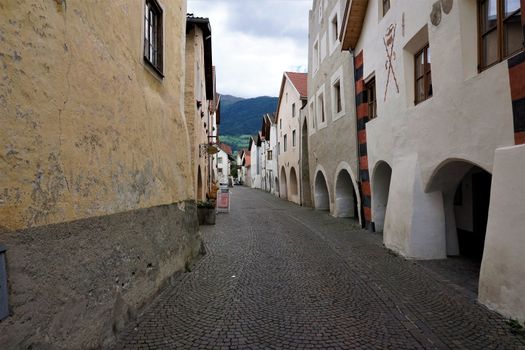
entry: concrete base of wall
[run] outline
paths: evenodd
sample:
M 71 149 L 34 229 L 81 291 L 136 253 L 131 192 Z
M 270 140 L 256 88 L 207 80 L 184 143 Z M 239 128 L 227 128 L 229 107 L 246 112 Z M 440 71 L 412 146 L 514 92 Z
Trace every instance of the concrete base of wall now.
M 10 317 L 0 322 L 0 342 L 2 349 L 38 348 L 61 349 L 81 349 L 98 348 L 110 345 L 129 320 L 134 318 L 139 310 L 156 295 L 174 273 L 183 269 L 186 262 L 199 254 L 201 242 L 198 227 L 195 202 L 190 201 L 98 217 L 0 234 L 0 242 L 7 246 L 7 266 L 8 272 Z
M 491 190 L 491 196 L 483 259 L 480 272 L 479 293 L 479 301 L 494 310 L 504 315 L 525 322 L 525 300 L 524 296 L 525 286 L 525 257 L 523 253 L 525 242 L 525 145 L 516 146 L 497 149 L 495 154 L 494 167 Z

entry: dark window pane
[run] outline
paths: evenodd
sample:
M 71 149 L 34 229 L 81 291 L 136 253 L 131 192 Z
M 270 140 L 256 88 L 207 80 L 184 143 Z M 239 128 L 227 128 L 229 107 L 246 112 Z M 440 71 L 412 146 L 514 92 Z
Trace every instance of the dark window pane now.
M 419 102 L 423 101 L 425 98 L 425 92 L 424 79 L 422 78 L 416 81 L 416 103 Z
M 431 68 L 431 58 L 430 47 L 427 47 L 426 50 L 426 64 L 427 62 L 426 68 L 426 72 L 430 72 Z
M 498 44 L 497 31 L 493 30 L 482 38 L 483 51 L 482 53 L 483 65 L 486 66 L 493 64 L 499 60 L 498 48 Z
M 522 13 L 518 12 L 507 19 L 504 23 L 504 55 L 505 57 L 519 50 L 523 47 L 523 28 L 521 22 L 521 14 Z
M 432 83 L 431 72 L 427 73 L 427 80 L 428 82 L 426 96 L 427 98 L 432 96 L 433 94 Z
M 383 16 L 387 13 L 390 8 L 390 0 L 383 0 Z
M 496 27 L 497 23 L 497 0 L 484 0 L 482 7 L 482 21 L 483 25 L 482 28 L 484 33 L 490 29 Z
M 424 57 L 423 52 L 422 52 L 417 55 L 416 54 L 415 60 L 416 78 L 423 76 L 424 72 Z

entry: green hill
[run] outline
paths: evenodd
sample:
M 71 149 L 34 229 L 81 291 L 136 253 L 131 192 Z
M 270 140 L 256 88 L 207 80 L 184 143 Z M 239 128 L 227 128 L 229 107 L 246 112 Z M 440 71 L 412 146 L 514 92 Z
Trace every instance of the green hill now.
M 247 135 L 256 133 L 260 130 L 262 122 L 262 116 L 266 113 L 275 113 L 277 106 L 278 98 L 265 96 L 246 99 L 242 99 L 228 95 L 221 95 L 221 112 L 220 135 Z

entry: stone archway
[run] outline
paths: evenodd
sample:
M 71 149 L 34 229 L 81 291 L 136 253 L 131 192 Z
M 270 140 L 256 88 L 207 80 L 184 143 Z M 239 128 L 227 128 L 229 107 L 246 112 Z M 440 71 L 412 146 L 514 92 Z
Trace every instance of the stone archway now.
M 196 196 L 197 200 L 201 200 L 204 198 L 203 191 L 203 185 L 202 174 L 200 165 L 198 166 L 197 183 L 197 194 Z
M 457 159 L 443 161 L 432 176 L 427 187 L 427 192 L 441 191 L 443 195 L 443 201 L 446 230 L 446 252 L 448 256 L 460 255 L 481 261 L 483 254 L 486 229 L 488 214 L 492 176 L 489 172 L 469 161 Z
M 339 217 L 351 217 L 353 218 L 358 217 L 357 209 L 357 196 L 354 187 L 352 179 L 350 173 L 346 169 L 342 169 L 338 174 L 336 179 L 335 192 L 335 207 L 334 216 Z
M 286 172 L 284 166 L 281 168 L 280 179 L 280 184 L 279 188 L 280 190 L 279 192 L 280 198 L 287 199 L 288 199 L 288 190 Z
M 308 207 L 312 206 L 311 192 L 310 177 L 309 160 L 308 139 L 308 126 L 307 119 L 305 118 L 302 129 L 301 140 L 301 191 L 302 193 L 301 204 Z
M 327 184 L 326 179 L 322 171 L 319 170 L 316 175 L 315 179 L 314 188 L 314 200 L 315 208 L 319 210 L 330 210 L 330 202 L 328 188 Z
M 290 195 L 293 196 L 297 196 L 298 194 L 298 186 L 297 175 L 294 167 L 292 167 L 290 171 L 290 180 L 289 178 L 290 186 Z
M 378 162 L 373 173 L 372 184 L 372 218 L 374 223 L 375 231 L 382 232 L 384 228 L 389 194 L 392 169 L 388 163 L 382 161 Z

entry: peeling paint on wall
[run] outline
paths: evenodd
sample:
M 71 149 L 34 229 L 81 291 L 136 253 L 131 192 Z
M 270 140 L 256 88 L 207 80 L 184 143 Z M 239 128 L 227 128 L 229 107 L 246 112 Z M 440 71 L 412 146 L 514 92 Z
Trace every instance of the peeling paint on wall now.
M 184 76 L 185 18 L 179 14 L 181 6 L 170 7 L 165 11 L 166 21 L 176 29 L 170 33 L 170 45 L 165 46 L 165 78 L 160 82 L 142 63 L 142 1 L 134 0 L 125 3 L 57 0 L 45 2 L 34 0 L 23 2 L 8 0 L 1 3 L 0 34 L 0 166 L 0 224 L 10 230 L 49 224 L 181 201 L 194 198 L 189 137 L 184 109 Z

